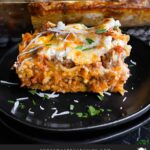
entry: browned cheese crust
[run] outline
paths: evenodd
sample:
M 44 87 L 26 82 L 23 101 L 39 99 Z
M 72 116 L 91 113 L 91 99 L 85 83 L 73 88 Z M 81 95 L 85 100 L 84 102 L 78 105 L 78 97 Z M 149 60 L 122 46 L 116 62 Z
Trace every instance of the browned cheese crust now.
M 98 1 L 94 0 L 96 1 L 80 1 L 82 2 L 76 1 L 70 2 L 64 1 L 60 2 L 60 1 L 51 2 L 43 3 L 33 3 L 29 4 L 29 12 L 30 10 L 33 25 L 35 28 L 40 26 L 48 21 L 50 21 L 56 23 L 59 21 L 62 21 L 66 23 L 73 23 L 80 22 L 88 26 L 91 26 L 99 24 L 103 18 L 107 18 L 112 17 L 120 21 L 122 25 L 126 27 L 137 26 L 150 25 L 150 1 L 148 0 L 106 0 L 108 1 L 100 0 Z

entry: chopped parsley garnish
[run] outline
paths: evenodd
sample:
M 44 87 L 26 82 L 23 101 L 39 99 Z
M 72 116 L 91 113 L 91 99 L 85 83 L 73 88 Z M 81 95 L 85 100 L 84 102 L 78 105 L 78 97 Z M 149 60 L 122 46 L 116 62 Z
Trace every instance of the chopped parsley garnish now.
M 99 94 L 98 96 L 97 94 L 98 99 L 101 101 L 103 101 L 104 97 L 104 96 Z
M 86 113 L 79 112 L 75 114 L 80 118 L 87 118 L 88 116 L 88 114 Z
M 16 102 L 12 100 L 8 100 L 8 103 L 13 104 Z
M 75 49 L 83 50 L 81 49 L 83 49 L 83 46 L 81 45 L 79 47 L 78 45 Z
M 25 105 L 21 103 L 20 102 L 19 106 L 21 109 L 25 109 Z
M 34 99 L 32 99 L 32 102 L 35 107 L 36 103 Z
M 94 41 L 92 39 L 88 38 L 86 38 L 86 42 L 89 44 L 92 44 Z
M 83 116 L 81 117 L 86 118 L 88 117 L 88 114 L 87 113 L 83 113 Z
M 89 50 L 95 47 L 89 48 L 85 48 L 85 47 L 81 45 L 79 46 L 78 46 L 74 49 L 78 49 L 84 51 Z
M 46 94 L 43 96 L 45 97 L 43 98 L 48 100 L 49 98 L 50 97 Z
M 96 107 L 89 105 L 91 106 L 88 106 L 87 112 L 80 112 L 74 113 L 78 116 L 77 117 L 81 118 L 85 118 L 97 116 L 104 112 L 104 109 L 100 108 L 94 108 Z
M 135 66 L 136 65 L 130 64 L 132 65 L 128 65 L 129 68 L 131 68 Z
M 111 109 L 107 109 L 107 112 L 112 112 L 112 110 Z
M 106 29 L 99 29 L 95 32 L 98 34 L 100 34 L 106 32 Z
M 71 104 L 70 106 L 70 110 L 73 110 L 74 109 L 74 105 Z
M 19 103 L 19 108 L 21 109 L 25 109 L 25 105 L 21 103 Z M 8 103 L 13 104 L 16 102 L 12 100 L 8 100 Z
M 104 112 L 104 109 L 96 109 L 96 108 L 92 106 L 88 106 L 88 112 L 90 116 L 96 116 L 100 114 L 102 112 Z
M 94 48 L 94 47 L 90 48 L 86 48 L 82 49 L 82 51 L 86 51 L 91 49 Z
M 70 112 L 71 115 L 75 114 L 73 113 L 75 112 Z
M 83 113 L 81 112 L 79 112 L 75 114 L 77 115 L 77 116 L 81 118 L 83 115 Z
M 29 90 L 29 94 L 30 92 L 33 96 L 34 95 L 36 94 L 36 90 Z
M 92 48 L 85 48 L 81 51 L 87 51 L 95 47 L 90 47 Z

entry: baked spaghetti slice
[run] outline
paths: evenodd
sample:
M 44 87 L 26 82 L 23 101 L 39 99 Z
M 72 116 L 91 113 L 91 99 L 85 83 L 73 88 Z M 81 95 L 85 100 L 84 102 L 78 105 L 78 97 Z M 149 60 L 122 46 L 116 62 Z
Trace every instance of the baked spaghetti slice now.
M 49 22 L 40 29 L 35 31 L 33 34 L 29 33 L 25 33 L 22 37 L 22 41 L 19 46 L 19 54 L 15 63 L 14 66 L 23 86 L 33 89 L 39 89 L 43 91 L 48 90 L 59 92 L 89 92 L 102 93 L 105 91 L 119 92 L 123 95 L 125 91 L 124 86 L 129 76 L 129 72 L 128 65 L 123 61 L 130 54 L 131 46 L 127 44 L 129 40 L 129 36 L 121 33 L 121 30 L 119 29 L 120 23 L 111 18 L 107 18 L 109 19 L 105 19 L 97 26 L 89 28 L 82 24 L 70 24 L 66 25 L 62 22 L 60 22 L 56 25 Z

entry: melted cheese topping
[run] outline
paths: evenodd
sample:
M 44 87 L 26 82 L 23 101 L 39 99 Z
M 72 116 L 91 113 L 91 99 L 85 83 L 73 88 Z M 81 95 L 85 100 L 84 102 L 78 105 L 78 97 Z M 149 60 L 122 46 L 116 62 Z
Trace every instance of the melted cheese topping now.
M 54 57 L 60 61 L 62 61 L 65 59 L 71 60 L 76 64 L 90 64 L 95 62 L 100 61 L 100 56 L 101 56 L 108 52 L 113 48 L 118 45 L 122 46 L 122 47 L 126 46 L 128 41 L 123 38 L 121 38 L 122 34 L 120 30 L 113 30 L 113 28 L 121 26 L 120 25 L 120 23 L 111 18 L 108 19 L 105 19 L 102 23 L 102 24 L 96 27 L 88 28 L 85 25 L 81 24 L 76 24 L 66 25 L 62 22 L 58 22 L 57 26 L 52 28 L 48 28 L 47 31 L 47 35 L 41 35 L 40 37 L 36 38 L 36 42 L 35 42 L 31 44 L 33 45 L 29 46 L 28 50 L 36 46 L 43 45 L 42 50 L 37 51 L 38 55 L 46 56 L 49 60 Z M 106 34 L 111 31 L 119 37 L 115 38 L 111 35 L 112 34 L 108 35 Z M 101 30 L 100 34 L 96 31 L 98 31 Z

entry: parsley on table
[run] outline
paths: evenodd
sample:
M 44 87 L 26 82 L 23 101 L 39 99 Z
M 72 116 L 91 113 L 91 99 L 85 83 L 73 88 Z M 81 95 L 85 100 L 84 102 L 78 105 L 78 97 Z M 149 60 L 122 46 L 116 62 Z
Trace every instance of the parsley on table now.
M 100 34 L 106 32 L 106 29 L 99 29 L 95 32 L 98 34 Z

